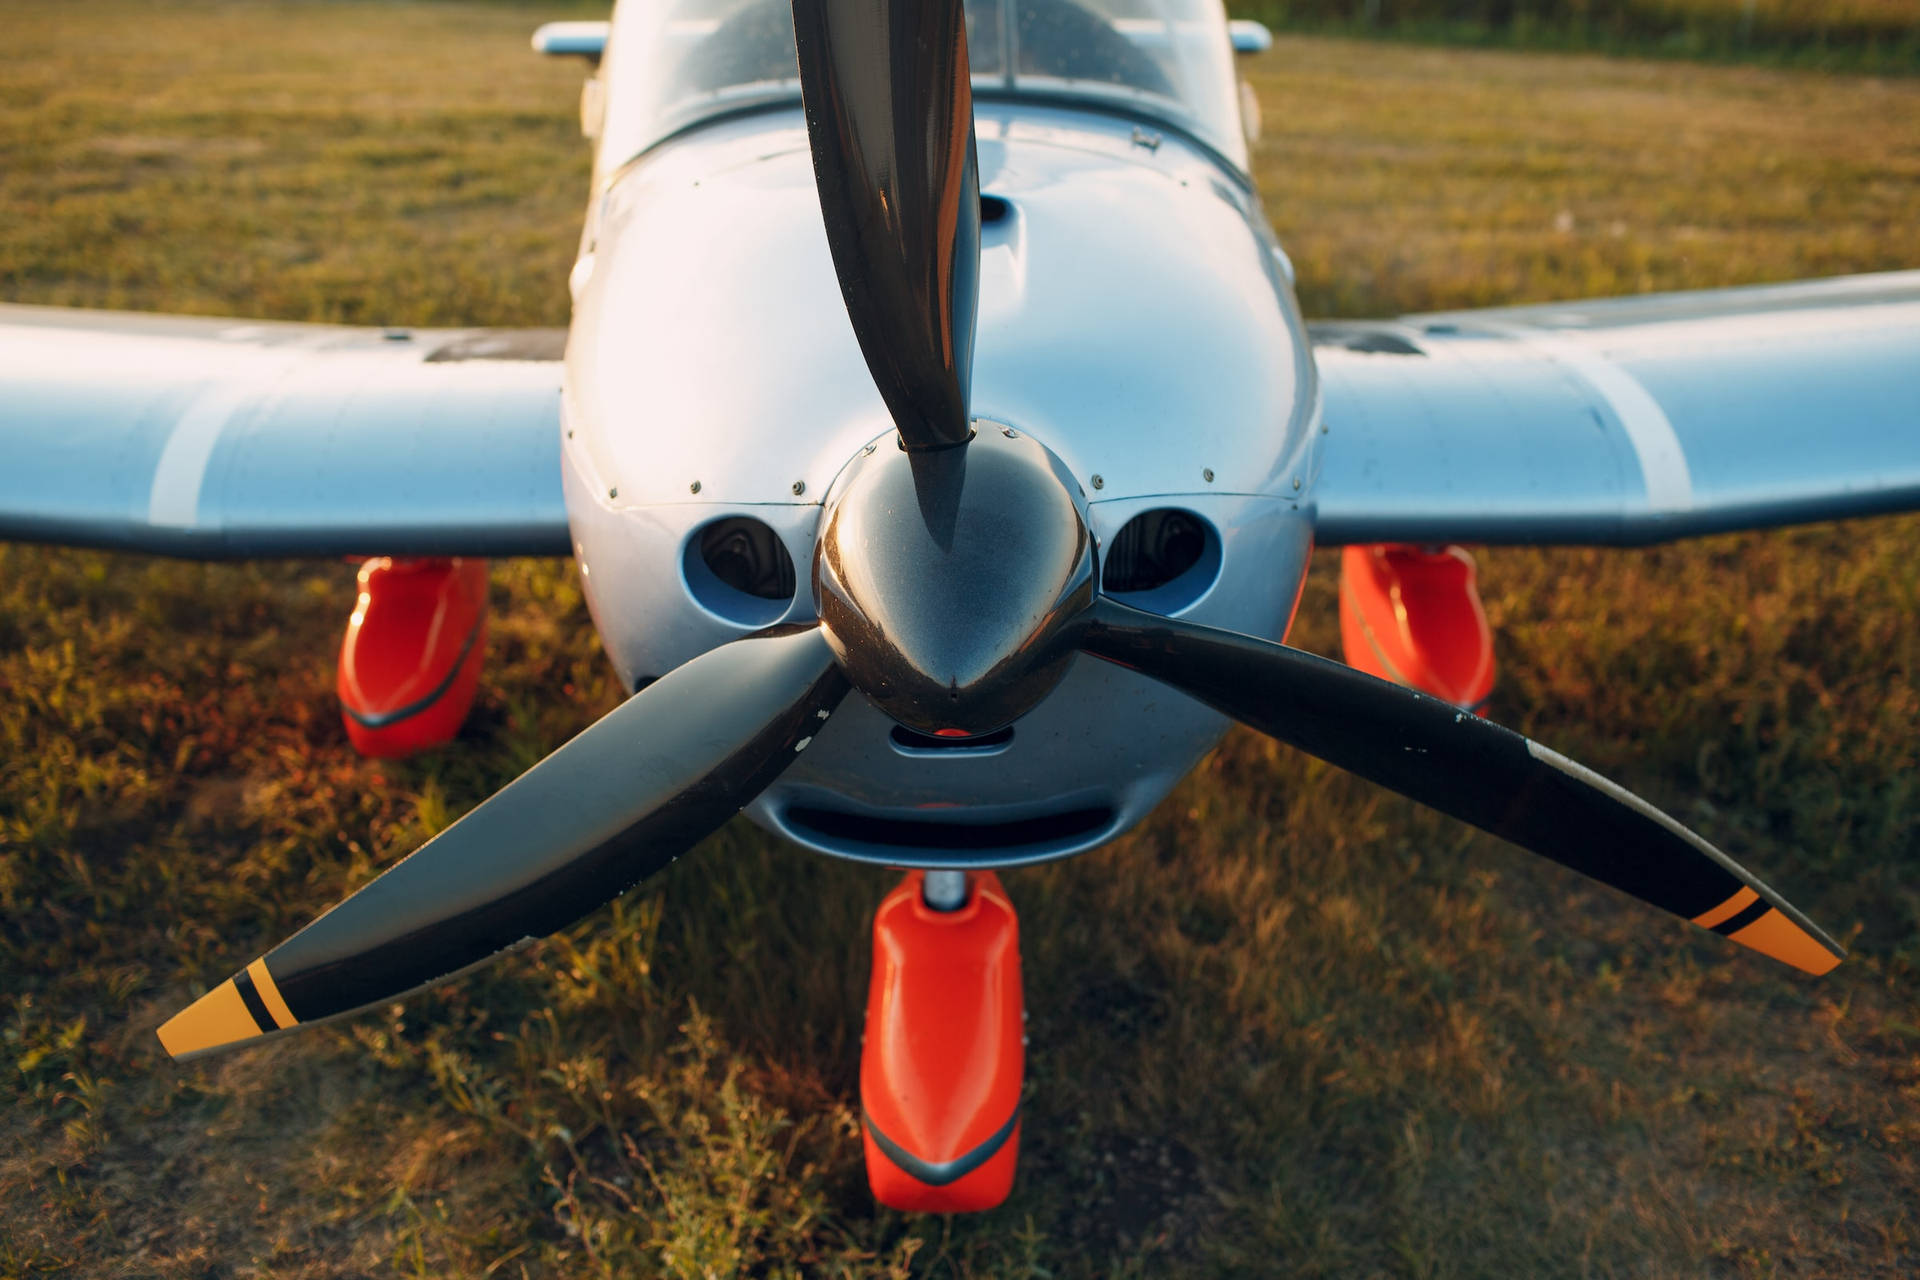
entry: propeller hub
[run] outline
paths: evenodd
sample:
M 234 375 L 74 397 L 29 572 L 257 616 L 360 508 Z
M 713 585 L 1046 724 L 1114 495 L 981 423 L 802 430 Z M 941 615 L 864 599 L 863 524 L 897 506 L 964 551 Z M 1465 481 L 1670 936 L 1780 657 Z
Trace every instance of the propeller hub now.
M 1071 627 L 1095 596 L 1095 556 L 1082 492 L 1059 458 L 1024 433 L 978 420 L 971 445 L 907 453 L 889 433 L 856 458 L 836 487 L 815 561 L 815 593 L 825 634 L 848 678 L 886 715 L 920 733 L 973 736 L 998 730 L 1035 706 L 1060 681 L 1074 653 Z

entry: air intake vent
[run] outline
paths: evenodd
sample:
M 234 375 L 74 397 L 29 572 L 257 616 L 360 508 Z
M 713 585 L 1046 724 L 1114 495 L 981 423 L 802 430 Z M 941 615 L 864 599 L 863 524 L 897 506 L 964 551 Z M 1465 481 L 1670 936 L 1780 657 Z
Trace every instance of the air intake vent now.
M 736 517 L 716 522 L 703 528 L 699 536 L 700 557 L 716 578 L 732 589 L 764 600 L 789 600 L 794 594 L 796 581 L 794 564 L 783 543 L 768 525 L 750 518 Z
M 796 578 L 793 560 L 781 539 L 768 524 L 749 517 L 727 517 L 702 527 L 689 539 L 682 565 L 688 591 L 699 606 L 732 623 L 752 627 L 769 625 L 783 616 L 795 595 Z
M 1212 531 L 1196 514 L 1176 509 L 1154 509 L 1133 517 L 1112 541 L 1104 556 L 1103 584 L 1106 591 L 1118 594 L 1153 591 L 1174 581 L 1197 567 L 1207 554 Z
M 1192 606 L 1205 596 L 1219 576 L 1222 555 L 1218 533 L 1210 523 L 1188 510 L 1161 508 L 1138 513 L 1122 527 L 1102 553 L 1102 589 L 1130 606 L 1171 616 Z

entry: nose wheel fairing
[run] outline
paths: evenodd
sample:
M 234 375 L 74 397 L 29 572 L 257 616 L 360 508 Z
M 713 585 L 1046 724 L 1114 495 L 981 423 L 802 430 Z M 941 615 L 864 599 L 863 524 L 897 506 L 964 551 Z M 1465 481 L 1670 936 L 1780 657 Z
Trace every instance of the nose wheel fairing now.
M 922 1212 L 972 1212 L 996 1207 L 1009 1195 L 1017 1162 L 1026 1035 L 1017 918 L 1010 900 L 993 872 L 967 873 L 965 899 L 945 911 L 929 902 L 926 872 L 912 872 L 881 902 L 873 923 L 874 954 L 861 1068 L 862 1133 L 870 1186 L 877 1200 L 893 1209 Z

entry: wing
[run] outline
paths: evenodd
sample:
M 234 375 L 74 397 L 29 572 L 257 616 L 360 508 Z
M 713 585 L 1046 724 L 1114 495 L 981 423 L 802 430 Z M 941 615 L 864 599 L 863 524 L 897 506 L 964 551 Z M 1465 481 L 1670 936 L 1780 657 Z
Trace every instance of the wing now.
M 1920 508 L 1920 270 L 1797 284 L 1410 317 L 1396 322 L 1314 326 L 1327 432 L 1316 494 L 1320 542 L 1636 544 L 1729 530 Z
M 362 554 L 566 554 L 570 546 L 560 480 L 559 391 L 564 331 L 415 331 L 286 324 L 0 305 L 0 537 L 203 557 Z

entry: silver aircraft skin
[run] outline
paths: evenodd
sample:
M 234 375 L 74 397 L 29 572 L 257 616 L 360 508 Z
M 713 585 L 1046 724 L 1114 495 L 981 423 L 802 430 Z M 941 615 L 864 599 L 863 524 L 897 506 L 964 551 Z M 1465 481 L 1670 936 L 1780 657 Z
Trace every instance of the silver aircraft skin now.
M 972 402 L 976 416 L 1032 435 L 1060 457 L 1082 485 L 1101 545 L 1142 510 L 1173 507 L 1198 515 L 1216 539 L 1215 552 L 1159 592 L 1162 611 L 1277 641 L 1284 633 L 1313 542 L 1304 488 L 1316 462 L 1319 405 L 1307 334 L 1256 200 L 1242 177 L 1178 136 L 1139 140 L 1136 123 L 1110 116 L 982 103 L 976 111 L 981 192 L 998 216 L 984 225 Z M 565 374 L 563 472 L 576 554 L 600 636 L 627 687 L 773 622 L 812 621 L 816 605 L 804 573 L 784 609 L 705 579 L 687 550 L 711 522 L 749 513 L 778 532 L 795 566 L 807 565 L 837 474 L 871 441 L 890 441 L 894 429 L 844 314 L 824 233 L 803 118 L 796 109 L 758 115 L 668 142 L 607 184 L 578 288 Z M 903 747 L 886 716 L 857 700 L 836 715 L 802 757 L 748 809 L 756 821 L 816 850 L 894 864 L 1017 863 L 1090 849 L 1138 822 L 1227 728 L 1225 717 L 1111 664 L 1080 658 L 1062 686 L 992 747 Z M 885 836 L 925 828 L 919 844 Z
M 597 190 L 572 278 L 575 312 L 564 377 L 562 466 L 573 545 L 597 629 L 627 688 L 764 626 L 816 618 L 810 575 L 800 571 L 785 606 L 726 589 L 691 554 L 706 526 L 747 513 L 774 529 L 795 566 L 808 566 L 836 478 L 864 447 L 895 432 L 840 301 L 798 95 L 746 115 L 680 128 L 633 159 L 626 152 L 649 138 L 650 112 L 623 109 L 628 95 L 658 100 L 677 20 L 625 9 L 613 20 L 614 47 L 585 109 L 598 140 Z M 1240 137 L 1213 132 L 1227 156 L 1155 117 L 1060 106 L 1047 99 L 991 100 L 991 49 L 975 56 L 975 126 L 983 219 L 972 393 L 974 415 L 1027 433 L 1049 447 L 1080 481 L 1101 546 L 1142 511 L 1172 507 L 1200 517 L 1212 544 L 1192 571 L 1134 603 L 1277 641 L 1284 634 L 1313 543 L 1304 497 L 1319 442 L 1314 364 L 1288 272 L 1248 178 Z M 1079 852 L 1106 842 L 1141 820 L 1227 729 L 1227 718 L 1132 672 L 1083 658 L 1048 700 L 987 746 L 911 745 L 870 704 L 853 699 L 747 812 L 758 823 L 820 852 L 896 865 L 1010 865 Z M 1192 19 L 1225 55 L 1224 17 L 1203 5 Z
M 1268 640 L 1285 636 L 1315 542 L 1625 543 L 1920 506 L 1920 271 L 1793 286 L 1309 327 L 1251 181 L 1243 143 L 1113 96 L 984 92 L 975 78 L 982 222 L 973 414 L 1043 442 L 1080 483 L 1100 549 L 1142 512 L 1172 508 L 1199 518 L 1207 549 L 1185 574 L 1123 603 Z M 628 689 L 771 624 L 816 618 L 810 571 L 823 518 L 848 463 L 894 434 L 837 288 L 797 93 L 745 105 L 723 101 L 652 139 L 601 127 L 649 89 L 619 42 L 647 19 L 630 3 L 616 15 L 609 55 L 582 99 L 597 158 L 564 350 L 554 334 L 389 331 L 0 309 L 0 536 L 196 555 L 573 554 L 605 649 Z M 1229 726 L 1226 717 L 1137 673 L 1081 655 L 1062 684 L 1007 735 L 946 747 L 907 734 L 855 697 L 747 812 L 764 827 L 832 855 L 905 866 L 1006 866 L 1083 852 L 1141 820 Z M 701 562 L 701 532 L 741 517 L 769 527 L 795 566 L 791 599 L 767 599 L 725 586 Z M 1228 25 L 1217 3 L 1173 6 L 1225 59 Z M 597 57 L 604 35 L 577 28 L 550 36 L 548 50 Z M 361 465 L 379 445 L 387 470 Z

